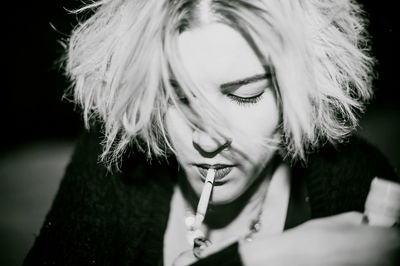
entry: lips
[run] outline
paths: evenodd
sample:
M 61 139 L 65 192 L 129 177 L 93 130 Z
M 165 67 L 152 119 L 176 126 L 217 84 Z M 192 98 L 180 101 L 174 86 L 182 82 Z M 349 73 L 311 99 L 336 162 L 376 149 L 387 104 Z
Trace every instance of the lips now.
M 195 166 L 197 167 L 202 177 L 203 181 L 204 181 L 207 175 L 208 168 L 209 169 L 215 169 L 216 172 L 215 175 L 214 181 L 215 185 L 222 184 L 224 177 L 228 175 L 232 170 L 234 166 L 235 165 L 229 165 L 217 164 L 213 165 L 203 164 L 196 164 Z

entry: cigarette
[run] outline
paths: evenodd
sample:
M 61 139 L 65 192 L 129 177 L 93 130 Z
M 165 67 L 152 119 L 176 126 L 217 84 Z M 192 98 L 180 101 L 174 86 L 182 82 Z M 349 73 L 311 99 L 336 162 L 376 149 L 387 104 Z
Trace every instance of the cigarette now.
M 200 198 L 197 208 L 195 219 L 194 228 L 199 228 L 203 221 L 204 220 L 208 205 L 210 199 L 211 191 L 212 191 L 215 174 L 215 169 L 209 169 L 207 173 L 206 179 L 205 182 Z

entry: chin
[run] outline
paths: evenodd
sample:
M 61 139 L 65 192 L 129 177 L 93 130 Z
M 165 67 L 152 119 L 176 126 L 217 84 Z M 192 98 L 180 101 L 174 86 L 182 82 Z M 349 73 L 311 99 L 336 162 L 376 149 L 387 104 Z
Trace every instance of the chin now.
M 236 199 L 242 194 L 244 193 L 244 189 L 240 186 L 239 188 L 237 184 L 232 184 L 226 183 L 226 184 L 219 186 L 215 186 L 214 185 L 212 194 L 211 201 L 214 204 L 225 204 L 233 202 Z

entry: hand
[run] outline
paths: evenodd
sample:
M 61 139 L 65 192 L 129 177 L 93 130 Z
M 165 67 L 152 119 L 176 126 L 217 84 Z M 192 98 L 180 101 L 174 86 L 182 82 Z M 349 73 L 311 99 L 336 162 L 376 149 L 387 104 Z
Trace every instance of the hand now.
M 234 237 L 230 238 L 224 240 L 226 241 L 216 243 L 211 245 L 201 252 L 200 257 L 204 258 L 221 250 L 239 240 L 239 238 L 237 237 Z M 181 253 L 173 262 L 173 266 L 185 266 L 190 265 L 194 263 L 198 260 L 193 254 L 193 250 L 191 249 Z
M 400 258 L 400 232 L 398 228 L 389 228 L 361 225 L 362 214 L 351 212 L 325 218 L 317 219 L 309 221 L 297 227 L 275 236 L 265 236 L 259 235 L 251 242 L 242 242 L 239 249 L 244 264 L 253 266 L 260 265 L 361 265 L 398 265 Z
M 194 257 L 192 250 L 188 250 L 186 251 L 181 253 L 174 261 L 172 265 L 175 266 L 186 266 L 194 263 L 197 259 L 198 258 Z
M 295 266 L 302 265 L 369 265 L 398 265 L 400 258 L 400 232 L 398 228 L 389 228 L 361 225 L 362 214 L 355 212 L 346 213 L 325 218 L 311 220 L 297 227 L 278 235 L 268 236 L 255 234 L 251 242 L 241 241 L 239 250 L 243 263 L 250 266 L 265 265 L 291 265 Z M 239 239 L 229 239 L 221 243 L 215 243 L 203 251 L 201 257 L 206 257 L 221 250 Z M 174 266 L 190 265 L 197 260 L 193 254 L 191 249 L 180 255 L 175 261 Z

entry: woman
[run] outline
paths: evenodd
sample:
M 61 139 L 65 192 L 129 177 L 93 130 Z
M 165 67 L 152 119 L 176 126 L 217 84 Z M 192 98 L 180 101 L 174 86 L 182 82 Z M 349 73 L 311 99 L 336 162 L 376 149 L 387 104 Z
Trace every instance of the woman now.
M 368 44 L 360 7 L 354 1 L 302 0 L 227 1 L 221 0 L 175 1 L 145 0 L 104 0 L 85 7 L 81 11 L 93 9 L 95 13 L 75 29 L 70 39 L 66 68 L 72 80 L 75 99 L 82 107 L 86 125 L 90 130 L 81 138 L 41 232 L 24 264 L 107 265 L 189 265 L 239 264 L 252 265 L 365 265 L 397 264 L 399 249 L 399 231 L 395 228 L 380 228 L 361 224 L 363 207 L 371 179 L 376 176 L 399 180 L 380 152 L 363 141 L 350 135 L 357 126 L 357 119 L 371 95 L 370 79 L 373 60 L 368 53 Z M 209 207 L 200 227 L 194 228 L 193 219 L 201 192 L 210 169 L 216 172 Z M 193 253 L 193 237 L 203 234 L 202 240 Z

